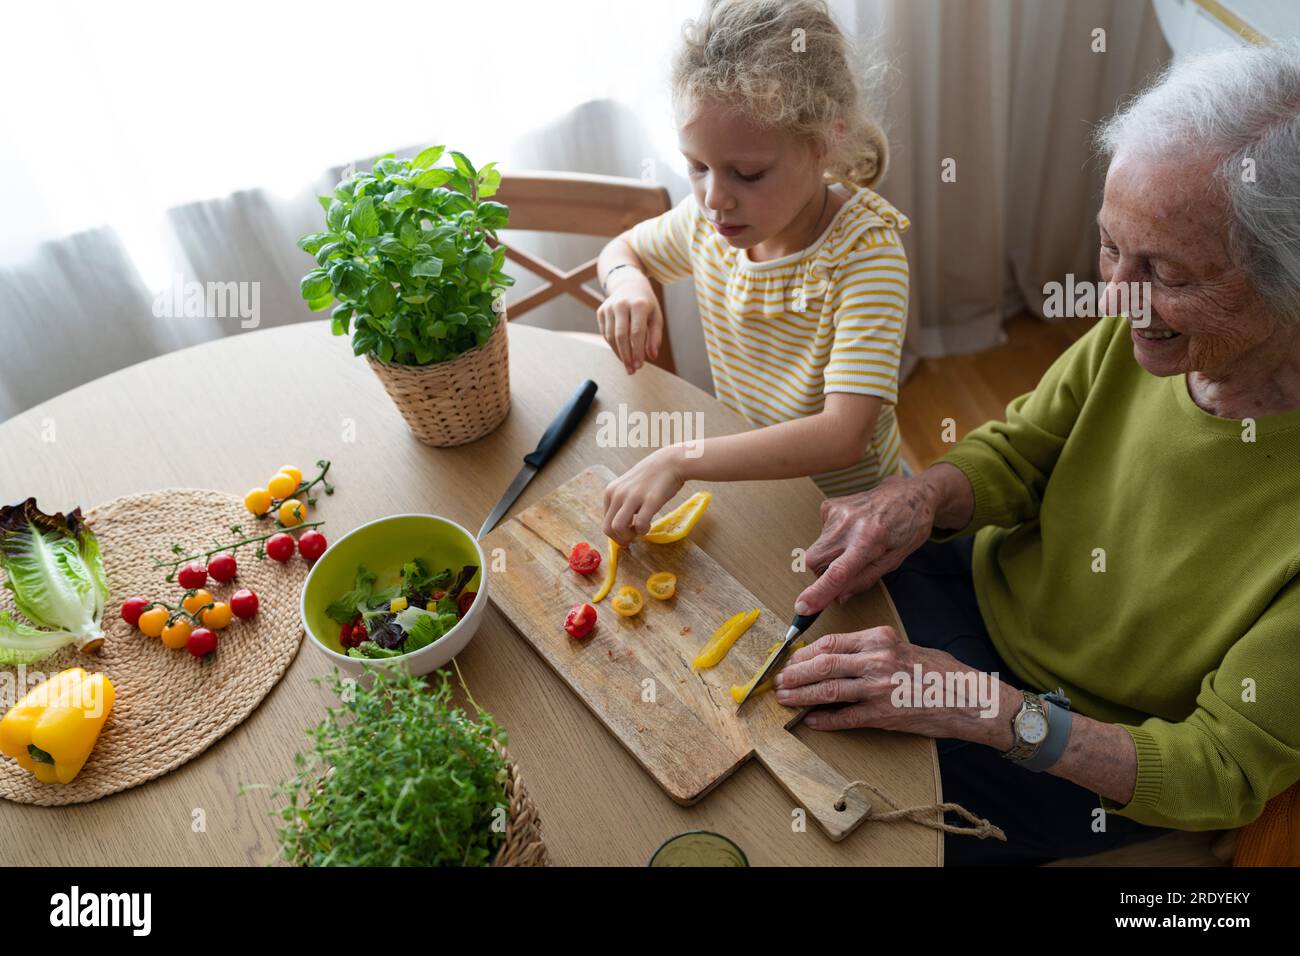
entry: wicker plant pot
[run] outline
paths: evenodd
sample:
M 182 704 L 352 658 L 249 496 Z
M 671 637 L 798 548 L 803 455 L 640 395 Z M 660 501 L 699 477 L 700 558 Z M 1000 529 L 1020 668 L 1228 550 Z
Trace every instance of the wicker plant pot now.
M 518 766 L 511 760 L 507 751 L 498 743 L 493 743 L 497 752 L 505 760 L 508 775 L 504 786 L 508 815 L 504 840 L 492 862 L 492 867 L 549 867 L 549 857 L 542 837 L 539 813 L 527 793 Z M 292 860 L 292 864 L 300 866 L 307 865 L 304 859 Z M 330 767 L 325 776 L 334 773 Z M 316 793 L 321 788 L 318 782 Z
M 387 363 L 368 353 L 368 361 L 415 436 L 428 445 L 443 447 L 465 444 L 486 435 L 501 424 L 510 410 L 507 316 L 502 310 L 487 342 L 449 361 L 426 366 L 412 366 Z

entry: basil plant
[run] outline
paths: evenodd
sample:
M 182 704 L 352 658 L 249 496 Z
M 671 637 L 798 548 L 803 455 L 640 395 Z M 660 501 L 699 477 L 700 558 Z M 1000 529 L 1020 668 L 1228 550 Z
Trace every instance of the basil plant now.
M 487 198 L 495 194 L 502 178 L 494 162 L 477 171 L 462 153 L 450 152 L 451 167 L 437 166 L 445 147 L 432 146 L 410 159 L 397 159 L 392 154 L 375 159 L 370 172 L 358 172 L 339 183 L 332 196 L 318 197 L 325 212 L 326 230 L 301 237 L 299 247 L 316 258 L 317 266 L 301 279 L 300 292 L 314 312 L 333 307 L 332 330 L 335 335 L 351 334 L 354 354 L 372 354 L 386 362 L 405 365 L 425 365 L 446 361 L 486 342 L 500 317 L 494 302 L 515 280 L 502 271 L 506 252 L 495 232 L 508 223 L 509 208 Z

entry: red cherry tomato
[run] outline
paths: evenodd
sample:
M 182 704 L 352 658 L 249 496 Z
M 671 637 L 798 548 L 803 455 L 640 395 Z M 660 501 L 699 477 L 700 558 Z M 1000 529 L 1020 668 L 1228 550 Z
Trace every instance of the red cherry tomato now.
M 580 604 L 572 607 L 565 616 L 564 629 L 572 636 L 580 639 L 589 635 L 596 622 L 596 610 L 591 604 Z
M 121 605 L 121 615 L 123 620 L 133 627 L 137 627 L 139 619 L 145 608 L 151 602 L 146 598 L 137 596 L 128 599 Z
M 584 541 L 575 545 L 570 553 L 568 561 L 570 568 L 579 574 L 588 575 L 596 571 L 601 562 L 601 554 Z
M 207 581 L 208 569 L 202 561 L 195 561 L 180 567 L 177 580 L 181 587 L 187 590 L 194 590 L 204 587 Z
M 474 602 L 477 592 L 471 591 L 465 591 L 460 594 L 457 600 L 457 613 L 458 619 L 464 616 Z
M 315 561 L 323 554 L 327 547 L 327 541 L 323 534 L 315 530 L 309 530 L 300 536 L 297 544 L 299 552 L 303 558 L 309 561 Z
M 244 588 L 236 591 L 232 596 L 229 603 L 234 614 L 241 619 L 250 619 L 258 613 L 259 601 L 257 594 L 250 589 Z
M 283 532 L 274 535 L 267 540 L 265 547 L 267 555 L 276 561 L 285 562 L 291 558 L 296 548 L 295 540 L 291 535 Z
M 217 635 L 209 629 L 200 627 L 191 631 L 185 646 L 194 657 L 202 657 L 216 650 L 218 642 Z
M 235 558 L 232 554 L 225 553 L 214 556 L 210 561 L 207 570 L 213 579 L 221 583 L 229 582 L 237 576 L 237 566 Z

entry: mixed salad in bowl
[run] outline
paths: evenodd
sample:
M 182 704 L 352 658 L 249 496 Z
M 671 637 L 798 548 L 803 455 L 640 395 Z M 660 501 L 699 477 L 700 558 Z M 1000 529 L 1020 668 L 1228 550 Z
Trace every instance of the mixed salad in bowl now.
M 398 583 L 381 589 L 377 587 L 378 577 L 363 565 L 358 566 L 352 589 L 338 596 L 326 608 L 326 615 L 340 625 L 339 642 L 350 657 L 365 659 L 390 658 L 407 654 L 432 644 L 453 628 L 474 603 L 478 593 L 466 589 L 478 571 L 478 565 L 465 565 L 455 572 L 452 568 L 430 569 L 424 560 L 416 558 L 401 566 Z

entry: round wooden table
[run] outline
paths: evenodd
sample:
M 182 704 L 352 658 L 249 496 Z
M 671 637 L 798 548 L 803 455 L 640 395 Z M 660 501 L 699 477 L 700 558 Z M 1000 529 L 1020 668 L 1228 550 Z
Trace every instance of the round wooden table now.
M 598 411 L 619 409 L 702 411 L 706 436 L 745 430 L 748 424 L 699 389 L 650 365 L 629 377 L 609 349 L 539 328 L 510 325 L 512 410 L 503 425 L 479 441 L 453 449 L 432 449 L 415 440 L 366 363 L 319 321 L 233 335 L 141 363 L 63 394 L 0 425 L 0 500 L 12 502 L 34 494 L 47 511 L 90 506 L 118 496 L 169 487 L 205 487 L 243 494 L 289 462 L 309 472 L 317 458 L 330 458 L 337 494 L 322 498 L 317 512 L 331 541 L 363 522 L 391 513 L 432 511 L 476 530 L 565 400 L 586 377 L 600 385 L 593 408 L 559 454 L 539 473 L 507 515 L 513 515 L 589 465 L 604 464 L 619 474 L 646 454 L 646 449 L 600 447 L 595 438 Z M 641 866 L 665 838 L 689 829 L 713 829 L 739 843 L 753 865 L 934 865 L 942 863 L 942 833 L 910 822 L 865 823 L 840 843 L 833 843 L 814 825 L 795 827 L 794 802 L 752 759 L 694 807 L 677 806 L 491 605 L 483 627 L 457 661 L 473 696 L 509 731 L 509 749 L 540 812 L 546 841 L 555 864 Z M 241 784 L 274 784 L 292 775 L 292 757 L 332 700 L 309 678 L 329 671 L 326 659 L 304 640 L 303 648 L 279 684 L 247 721 L 193 761 L 158 780 L 89 804 L 58 808 L 6 804 L 0 814 L 0 852 L 6 865 L 262 865 L 274 859 L 278 849 L 271 799 L 263 789 L 239 795 Z M 809 546 L 818 536 L 820 494 L 810 479 L 705 485 L 716 497 L 692 539 L 774 612 L 789 608 L 812 574 L 791 571 L 791 550 Z M 935 745 L 929 738 L 871 730 L 820 733 L 800 726 L 796 734 L 848 779 L 869 779 L 906 807 L 942 801 Z M 826 611 L 811 636 L 899 622 L 882 587 Z

